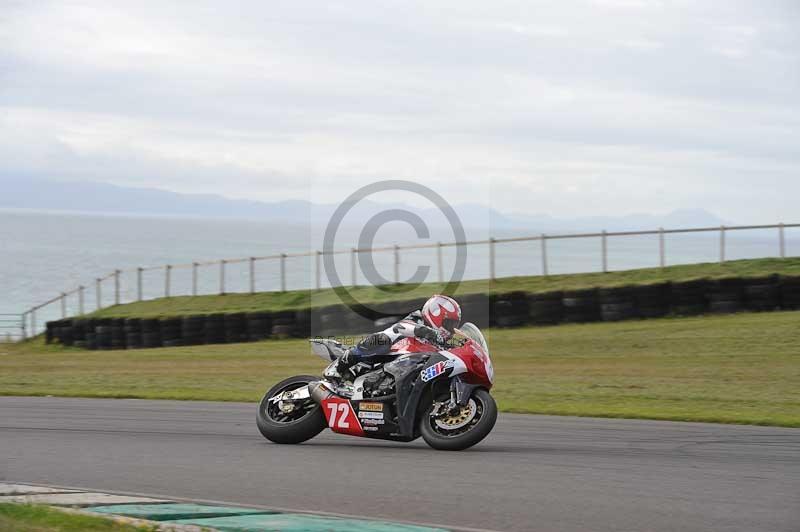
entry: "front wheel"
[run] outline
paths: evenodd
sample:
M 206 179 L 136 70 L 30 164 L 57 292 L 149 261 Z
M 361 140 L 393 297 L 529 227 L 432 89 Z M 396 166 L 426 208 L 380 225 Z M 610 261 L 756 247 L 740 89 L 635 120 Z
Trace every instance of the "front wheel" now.
M 497 406 L 489 392 L 484 389 L 477 389 L 473 393 L 464 407 L 463 406 L 457 414 L 434 418 L 430 415 L 433 408 L 433 404 L 425 411 L 420 422 L 421 435 L 428 445 L 435 449 L 442 450 L 462 450 L 470 447 L 480 442 L 490 433 L 494 426 L 497 418 Z
M 285 392 L 302 388 L 312 382 L 319 380 L 315 377 L 302 375 L 286 379 L 273 386 L 264 396 L 259 405 L 257 417 L 257 426 L 262 435 L 270 441 L 281 444 L 296 444 L 311 439 L 322 431 L 327 425 L 321 407 L 310 398 L 284 405 L 283 401 L 271 401 L 271 399 Z

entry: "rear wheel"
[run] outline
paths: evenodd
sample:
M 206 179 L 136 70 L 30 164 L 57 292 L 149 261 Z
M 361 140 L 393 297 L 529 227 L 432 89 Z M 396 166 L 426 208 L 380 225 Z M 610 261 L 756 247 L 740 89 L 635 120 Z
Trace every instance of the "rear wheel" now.
M 301 375 L 289 378 L 273 386 L 264 396 L 259 405 L 257 419 L 257 425 L 262 435 L 270 441 L 281 444 L 294 444 L 303 442 L 312 438 L 321 432 L 327 425 L 321 407 L 310 398 L 295 402 L 275 401 L 271 399 L 289 391 L 299 389 L 319 379 L 317 377 Z
M 432 448 L 440 450 L 462 450 L 470 447 L 478 443 L 488 435 L 494 427 L 497 416 L 497 407 L 495 401 L 485 389 L 477 389 L 473 393 L 465 406 L 453 415 L 435 418 L 430 415 L 433 408 L 433 404 L 425 411 L 420 422 L 420 429 L 422 437 Z

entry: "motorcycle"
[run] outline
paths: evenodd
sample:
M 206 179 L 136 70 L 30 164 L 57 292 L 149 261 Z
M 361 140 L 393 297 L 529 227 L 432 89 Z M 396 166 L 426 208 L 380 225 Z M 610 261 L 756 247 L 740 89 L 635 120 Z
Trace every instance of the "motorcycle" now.
M 321 377 L 302 375 L 283 380 L 268 390 L 258 406 L 257 425 L 264 438 L 279 444 L 297 444 L 313 438 L 327 427 L 337 433 L 370 438 L 406 442 L 412 441 L 421 436 L 428 445 L 438 450 L 463 450 L 483 440 L 493 429 L 497 416 L 497 406 L 489 392 L 493 384 L 494 372 L 487 343 L 479 328 L 466 322 L 456 333 L 446 349 L 441 349 L 416 338 L 405 338 L 394 344 L 389 358 L 368 363 L 361 362 L 351 368 L 351 375 L 341 378 L 336 370 L 337 360 L 346 351 L 340 343 L 332 339 L 318 338 L 311 340 L 312 351 L 330 363 Z

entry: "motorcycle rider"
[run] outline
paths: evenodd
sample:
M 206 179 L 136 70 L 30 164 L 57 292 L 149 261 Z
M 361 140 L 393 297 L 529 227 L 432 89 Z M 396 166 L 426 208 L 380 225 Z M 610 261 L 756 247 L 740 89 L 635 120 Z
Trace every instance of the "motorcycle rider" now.
M 383 331 L 372 334 L 364 338 L 357 344 L 346 351 L 344 355 L 339 358 L 336 369 L 340 376 L 345 374 L 351 367 L 360 362 L 368 362 L 382 356 L 390 354 L 392 345 L 401 339 L 414 337 L 427 342 L 437 347 L 444 347 L 453 334 L 455 328 L 459 326 L 461 321 L 461 309 L 459 305 L 454 299 L 444 295 L 436 294 L 428 299 L 421 309 L 412 312 L 402 320 Z

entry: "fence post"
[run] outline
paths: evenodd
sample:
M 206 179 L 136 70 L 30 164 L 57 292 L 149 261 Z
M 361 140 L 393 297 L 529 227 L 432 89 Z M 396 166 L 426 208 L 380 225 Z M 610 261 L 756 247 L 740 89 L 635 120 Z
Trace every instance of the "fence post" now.
M 120 305 L 120 284 L 119 280 L 120 270 L 114 270 L 114 275 L 115 297 L 114 296 L 115 305 Z
M 102 279 L 98 278 L 96 280 L 96 301 L 97 305 L 96 305 L 98 310 L 102 308 Z
M 20 323 L 22 339 L 25 340 L 27 339 L 27 313 L 23 313 L 21 316 L 21 323 Z
M 79 307 L 79 315 L 84 315 L 85 313 L 85 308 L 84 297 L 85 287 L 81 285 L 78 289 Z
M 254 295 L 256 286 L 255 285 L 255 258 L 251 257 L 249 261 L 249 265 L 250 287 L 250 293 Z
M 399 247 L 396 243 L 393 250 L 394 262 L 394 276 L 395 284 L 399 284 L 399 266 L 400 262 Z
M 287 257 L 286 253 L 281 253 L 280 260 L 280 274 L 281 288 L 281 292 L 286 292 L 286 275 L 285 262 Z
M 444 282 L 443 269 L 443 264 L 442 243 L 437 241 L 437 255 L 438 275 L 438 279 L 440 283 Z
M 219 287 L 220 295 L 225 295 L 225 266 L 226 262 L 224 259 L 220 261 L 219 282 Z
M 490 258 L 489 256 L 490 264 L 490 280 L 496 280 L 495 261 L 495 252 L 496 240 L 494 237 L 490 237 L 489 242 L 489 248 L 490 254 L 489 252 Z
M 65 319 L 67 314 L 66 303 L 66 293 L 61 292 L 60 302 L 62 318 L 63 319 Z
M 165 265 L 165 297 L 169 298 L 171 291 L 171 275 L 172 265 Z
M 726 256 L 726 230 L 724 225 L 720 227 L 720 264 L 724 263 Z
M 137 301 L 142 301 L 143 297 L 143 268 L 138 266 L 137 271 Z
M 602 269 L 603 273 L 608 273 L 608 259 L 607 236 L 607 231 L 603 229 L 601 238 L 602 256 Z
M 195 296 L 197 295 L 198 285 L 198 263 L 193 261 L 192 266 L 192 295 Z
M 316 290 L 321 290 L 321 272 L 320 268 L 321 258 L 322 252 L 317 249 L 315 259 L 315 282 Z
M 357 251 L 356 248 L 351 248 L 351 286 L 357 286 L 357 281 L 356 276 L 357 278 L 356 263 L 356 255 Z
M 786 258 L 785 235 L 785 224 L 780 222 L 779 227 L 779 242 L 780 258 Z
M 660 268 L 664 269 L 666 265 L 665 252 L 665 236 L 663 227 L 659 227 L 659 260 Z
M 541 246 L 541 252 L 542 268 L 543 276 L 548 276 L 548 267 L 547 244 L 547 236 L 542 233 L 540 242 Z
M 36 332 L 36 311 L 37 310 L 33 309 L 30 311 L 31 319 L 31 336 L 35 338 Z

